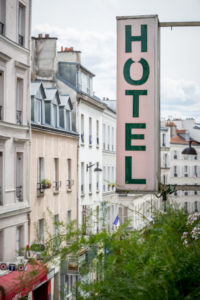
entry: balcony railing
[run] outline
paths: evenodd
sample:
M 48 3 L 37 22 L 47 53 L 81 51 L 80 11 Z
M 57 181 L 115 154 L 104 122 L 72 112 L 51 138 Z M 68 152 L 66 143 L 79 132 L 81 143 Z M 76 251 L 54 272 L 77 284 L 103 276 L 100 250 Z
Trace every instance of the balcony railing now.
M 16 123 L 21 125 L 22 123 L 22 111 L 18 110 L 16 112 Z
M 3 35 L 5 34 L 5 24 L 1 22 L 0 23 L 0 34 Z
M 61 181 L 54 181 L 53 184 L 53 188 L 55 192 L 58 192 L 61 185 Z
M 74 184 L 74 180 L 69 179 L 67 180 L 66 181 L 66 185 L 67 189 L 71 189 L 73 184 Z
M 3 120 L 3 106 L 0 106 L 0 121 Z
M 18 37 L 18 42 L 20 46 L 24 46 L 24 36 L 23 36 L 19 34 Z
M 23 187 L 22 186 L 18 186 L 17 188 L 16 186 L 16 197 L 17 201 L 18 201 L 22 202 L 23 200 Z

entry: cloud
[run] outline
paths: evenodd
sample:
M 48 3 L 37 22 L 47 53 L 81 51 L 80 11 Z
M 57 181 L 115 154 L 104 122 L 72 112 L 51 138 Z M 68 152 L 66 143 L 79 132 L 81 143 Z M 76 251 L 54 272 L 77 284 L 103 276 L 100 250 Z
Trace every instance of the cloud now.
M 61 46 L 68 47 L 73 46 L 75 50 L 80 50 L 82 53 L 82 64 L 93 73 L 97 76 L 94 79 L 94 87 L 96 95 L 102 97 L 107 97 L 115 99 L 115 86 L 116 62 L 116 53 L 115 48 L 116 42 L 116 38 L 114 34 L 108 31 L 103 33 L 99 33 L 94 31 L 82 31 L 72 28 L 67 28 L 63 29 L 46 23 L 46 24 L 37 25 L 33 29 L 33 35 L 37 35 L 39 33 L 48 33 L 53 36 L 58 38 L 57 45 L 59 50 Z
M 163 116 L 169 115 L 177 117 L 192 117 L 199 118 L 200 104 L 200 88 L 197 82 L 192 81 L 180 80 L 170 79 L 166 79 L 161 82 L 161 111 Z

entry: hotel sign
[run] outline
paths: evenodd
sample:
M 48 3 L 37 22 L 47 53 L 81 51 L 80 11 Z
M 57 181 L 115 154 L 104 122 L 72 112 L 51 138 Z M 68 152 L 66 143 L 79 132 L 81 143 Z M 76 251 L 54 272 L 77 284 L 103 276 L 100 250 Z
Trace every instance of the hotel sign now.
M 158 190 L 159 174 L 159 162 L 160 158 L 159 153 L 159 120 L 159 41 L 158 16 L 141 16 L 139 17 L 117 17 L 117 191 L 142 192 L 154 192 Z

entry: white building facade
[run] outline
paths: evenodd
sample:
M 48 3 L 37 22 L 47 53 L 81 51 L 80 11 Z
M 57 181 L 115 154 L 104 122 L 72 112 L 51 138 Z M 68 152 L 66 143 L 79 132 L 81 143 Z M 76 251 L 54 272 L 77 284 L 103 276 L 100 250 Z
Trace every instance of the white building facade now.
M 0 261 L 15 261 L 20 254 L 20 248 L 25 247 L 28 242 L 28 233 L 30 206 L 29 202 L 30 194 L 29 150 L 30 134 L 30 36 L 31 8 L 31 1 L 27 0 L 20 1 L 12 0 L 1 0 L 0 3 Z

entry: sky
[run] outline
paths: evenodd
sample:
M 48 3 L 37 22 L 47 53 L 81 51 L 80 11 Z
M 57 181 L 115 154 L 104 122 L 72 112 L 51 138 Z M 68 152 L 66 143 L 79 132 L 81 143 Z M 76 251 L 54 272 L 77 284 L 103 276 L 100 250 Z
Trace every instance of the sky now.
M 53 37 L 57 36 L 58 40 L 57 44 L 59 51 L 61 46 L 67 47 L 71 47 L 82 52 L 81 56 L 82 64 L 93 73 L 96 75 L 94 79 L 94 87 L 95 95 L 101 97 L 107 97 L 111 99 L 116 99 L 116 16 L 127 16 L 148 15 L 157 14 L 160 22 L 181 21 L 200 21 L 200 0 L 108 0 L 32 0 L 33 5 L 32 10 L 32 35 L 35 36 L 39 33 L 48 33 Z M 179 28 L 161 28 L 161 51 L 160 55 L 161 59 L 161 88 L 160 92 L 161 100 L 161 117 L 167 117 L 181 118 L 193 117 L 200 121 L 200 27 L 189 27 Z

